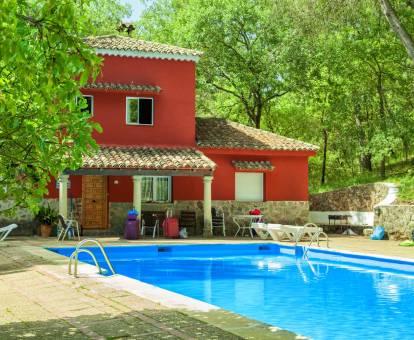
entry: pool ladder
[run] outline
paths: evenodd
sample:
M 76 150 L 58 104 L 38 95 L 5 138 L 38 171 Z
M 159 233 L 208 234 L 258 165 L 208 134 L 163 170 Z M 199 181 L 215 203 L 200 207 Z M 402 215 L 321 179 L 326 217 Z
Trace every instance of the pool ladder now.
M 72 275 L 72 262 L 74 259 L 74 272 L 73 272 L 75 279 L 77 276 L 78 262 L 78 253 L 85 253 L 89 254 L 92 258 L 94 262 L 96 267 L 98 268 L 99 274 L 104 273 L 96 258 L 94 254 L 90 250 L 81 248 L 86 244 L 91 243 L 96 244 L 99 248 L 104 257 L 105 260 L 113 276 L 115 273 L 113 267 L 104 249 L 104 248 L 100 242 L 94 239 L 84 239 L 78 243 L 75 250 L 71 255 L 69 259 L 68 272 L 69 275 Z
M 311 245 L 316 241 L 319 248 L 319 243 L 320 241 L 319 236 L 321 235 L 325 236 L 325 240 L 327 244 L 327 248 L 329 248 L 329 240 L 328 235 L 324 232 L 323 231 L 313 234 L 307 247 L 303 247 L 305 248 L 303 255 L 303 258 L 308 258 L 308 252 Z

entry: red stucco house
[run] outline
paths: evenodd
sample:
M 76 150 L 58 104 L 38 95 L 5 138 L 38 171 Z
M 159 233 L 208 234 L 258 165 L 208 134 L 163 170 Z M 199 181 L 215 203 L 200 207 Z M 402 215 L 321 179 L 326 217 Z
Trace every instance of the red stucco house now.
M 104 59 L 101 75 L 93 82 L 81 90 L 88 102 L 92 118 L 102 126 L 104 132 L 93 135 L 100 145 L 100 151 L 92 156 L 85 157 L 83 165 L 80 169 L 63 174 L 58 182 L 50 182 L 48 199 L 59 199 L 59 211 L 66 216 L 74 215 L 81 220 L 85 230 L 102 230 L 120 232 L 127 210 L 135 206 L 138 211 L 163 211 L 171 207 L 177 216 L 182 210 L 196 211 L 200 230 L 209 235 L 209 224 L 211 220 L 211 206 L 222 208 L 230 225 L 232 214 L 245 213 L 253 207 L 261 208 L 268 220 L 293 223 L 305 221 L 308 211 L 308 158 L 316 153 L 316 146 L 222 119 L 196 117 L 195 106 L 195 86 L 196 64 L 202 53 L 191 50 L 119 36 L 102 36 L 85 39 L 87 43 Z

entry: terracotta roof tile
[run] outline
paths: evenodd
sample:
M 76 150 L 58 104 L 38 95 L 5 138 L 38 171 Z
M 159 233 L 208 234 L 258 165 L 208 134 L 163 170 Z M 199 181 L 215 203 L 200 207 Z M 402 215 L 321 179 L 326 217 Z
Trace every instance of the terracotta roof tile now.
M 83 168 L 96 168 L 117 169 L 121 168 L 153 170 L 213 170 L 217 165 L 201 152 L 197 150 L 189 148 L 170 148 L 148 147 L 106 146 L 101 146 L 99 150 L 92 156 L 85 156 L 83 162 Z
M 270 171 L 274 170 L 274 167 L 270 161 L 233 161 L 232 163 L 237 170 L 255 170 Z
M 201 56 L 202 52 L 170 45 L 153 42 L 146 41 L 124 36 L 114 35 L 108 35 L 104 36 L 91 36 L 84 39 L 85 42 L 90 46 L 94 48 L 100 49 L 117 50 L 128 51 L 143 52 L 165 54 L 170 54 L 188 56 Z
M 139 85 L 131 83 L 129 84 L 114 83 L 100 82 L 96 82 L 94 83 L 90 83 L 86 84 L 83 88 L 88 89 L 110 90 L 127 91 L 141 91 L 158 93 L 162 90 L 159 86 L 145 85 Z
M 196 134 L 197 144 L 199 147 L 220 148 L 250 149 L 259 150 L 275 150 L 298 151 L 317 151 L 318 147 L 314 145 L 297 140 L 285 137 L 266 131 L 258 129 L 220 118 L 204 118 L 196 117 Z

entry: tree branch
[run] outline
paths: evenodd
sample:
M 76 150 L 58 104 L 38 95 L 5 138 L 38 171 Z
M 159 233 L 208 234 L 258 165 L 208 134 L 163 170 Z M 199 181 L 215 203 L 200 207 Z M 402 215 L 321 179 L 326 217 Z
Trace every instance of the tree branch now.
M 402 42 L 407 52 L 413 63 L 414 63 L 414 42 L 412 38 L 400 21 L 396 14 L 396 13 L 389 0 L 380 0 L 382 10 L 390 25 L 394 32 Z

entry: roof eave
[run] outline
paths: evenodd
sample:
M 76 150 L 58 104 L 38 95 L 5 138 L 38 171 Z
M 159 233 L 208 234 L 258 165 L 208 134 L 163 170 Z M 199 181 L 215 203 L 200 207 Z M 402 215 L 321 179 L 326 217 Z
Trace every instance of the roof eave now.
M 267 149 L 243 148 L 229 147 L 207 146 L 198 144 L 197 148 L 204 153 L 223 154 L 233 154 L 236 152 L 241 155 L 256 155 L 281 156 L 285 155 L 294 156 L 308 156 L 308 157 L 316 155 L 317 150 L 293 150 Z
M 108 49 L 96 48 L 95 50 L 97 54 L 102 55 L 116 56 L 127 57 L 144 58 L 161 59 L 170 60 L 185 61 L 189 61 L 197 63 L 199 60 L 200 56 L 198 55 L 173 54 L 167 53 L 162 53 L 148 52 L 138 51 L 126 50 Z

